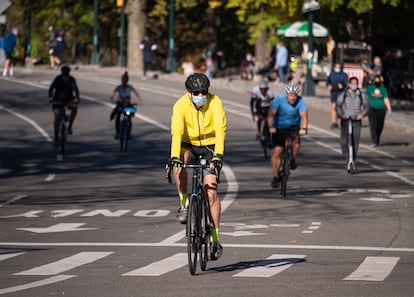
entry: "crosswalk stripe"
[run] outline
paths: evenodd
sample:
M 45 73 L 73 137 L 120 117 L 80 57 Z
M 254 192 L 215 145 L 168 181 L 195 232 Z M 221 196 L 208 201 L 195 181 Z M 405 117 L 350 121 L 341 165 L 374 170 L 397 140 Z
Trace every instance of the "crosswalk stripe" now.
M 391 272 L 401 257 L 366 257 L 365 259 L 355 271 L 342 280 L 372 281 L 383 281 Z
M 51 263 L 40 266 L 14 274 L 15 275 L 55 275 L 74 268 L 83 265 L 93 262 L 97 260 L 106 257 L 114 252 L 81 252 L 74 255 Z
M 15 257 L 26 253 L 24 252 L 15 252 L 17 253 L 12 253 L 0 254 L 0 261 Z
M 289 268 L 296 263 L 302 262 L 306 255 L 294 255 L 278 254 L 274 254 L 264 260 L 259 261 L 253 264 L 254 266 L 250 268 L 244 270 L 234 275 L 234 277 L 271 277 Z
M 46 279 L 29 283 L 22 285 L 0 289 L 0 295 L 16 292 L 29 289 L 43 286 L 47 285 L 66 280 L 77 276 L 73 275 L 57 275 Z
M 158 276 L 180 268 L 187 265 L 187 253 L 178 253 L 168 258 L 155 262 L 141 268 L 131 271 L 127 273 L 123 274 L 123 276 Z

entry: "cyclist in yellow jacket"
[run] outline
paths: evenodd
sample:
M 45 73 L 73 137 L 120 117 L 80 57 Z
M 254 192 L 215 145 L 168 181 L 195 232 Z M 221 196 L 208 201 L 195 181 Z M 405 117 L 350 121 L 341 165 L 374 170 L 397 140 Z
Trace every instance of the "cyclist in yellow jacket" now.
M 221 169 L 223 161 L 224 147 L 224 143 L 226 132 L 226 117 L 221 99 L 217 96 L 208 92 L 210 86 L 210 82 L 207 76 L 201 73 L 195 73 L 188 76 L 186 80 L 185 85 L 187 92 L 174 104 L 171 121 L 171 132 L 172 136 L 171 149 L 171 165 L 174 167 L 173 174 L 180 200 L 180 206 L 177 213 L 178 220 L 185 225 L 187 218 L 188 197 L 187 186 L 187 171 L 182 166 L 201 156 L 210 163 L 210 167 L 204 173 L 204 190 L 209 201 L 212 220 L 214 225 L 212 230 L 213 248 L 213 254 L 216 259 L 220 257 L 222 253 L 222 247 L 219 240 L 219 229 L 221 206 L 217 191 L 217 181 L 215 168 Z

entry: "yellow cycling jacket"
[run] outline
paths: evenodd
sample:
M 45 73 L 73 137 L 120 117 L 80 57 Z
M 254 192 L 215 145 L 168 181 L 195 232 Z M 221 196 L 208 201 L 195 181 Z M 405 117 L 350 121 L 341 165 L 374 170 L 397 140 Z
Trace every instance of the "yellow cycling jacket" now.
M 224 154 L 224 143 L 226 131 L 226 117 L 222 102 L 218 96 L 208 93 L 207 97 L 207 101 L 200 109 L 196 109 L 191 100 L 190 96 L 187 92 L 174 104 L 171 122 L 171 132 L 172 136 L 171 151 L 171 157 L 180 157 L 181 149 L 181 142 L 189 143 L 196 146 L 215 145 L 215 149 L 214 154 Z

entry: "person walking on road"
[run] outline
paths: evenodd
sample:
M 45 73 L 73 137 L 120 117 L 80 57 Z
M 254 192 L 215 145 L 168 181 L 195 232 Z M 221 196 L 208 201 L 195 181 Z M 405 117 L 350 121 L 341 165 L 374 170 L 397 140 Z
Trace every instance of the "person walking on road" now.
M 331 129 L 339 128 L 338 121 L 338 117 L 336 111 L 336 102 L 339 95 L 346 87 L 348 82 L 348 76 L 343 70 L 341 63 L 335 63 L 333 70 L 329 75 L 326 82 L 327 87 L 330 92 L 331 108 Z
M 53 26 L 52 25 L 48 27 L 48 29 L 50 33 L 48 44 L 49 48 L 49 58 L 50 66 L 53 70 L 56 66 L 56 56 L 55 58 L 56 52 L 56 40 L 57 34 Z
M 369 108 L 367 97 L 358 87 L 358 77 L 350 77 L 348 85 L 342 93 L 337 97 L 336 110 L 337 114 L 341 121 L 341 128 L 340 143 L 343 155 L 347 162 L 349 158 L 348 141 L 348 121 L 352 120 L 353 136 L 353 154 L 354 162 L 356 161 L 358 150 L 361 131 L 361 126 L 362 118 L 368 114 Z
M 171 142 L 170 163 L 173 168 L 173 175 L 179 196 L 180 202 L 180 206 L 177 213 L 177 217 L 180 223 L 185 224 L 187 220 L 188 204 L 187 180 L 188 180 L 187 170 L 183 168 L 183 164 L 188 164 L 200 157 L 205 158 L 211 167 L 205 169 L 204 174 L 204 192 L 209 202 L 211 215 L 213 226 L 211 233 L 213 243 L 212 250 L 212 254 L 216 260 L 222 255 L 223 249 L 219 237 L 220 216 L 221 212 L 221 205 L 218 193 L 218 186 L 216 174 L 216 169 L 220 170 L 223 163 L 224 146 L 226 131 L 226 115 L 220 98 L 216 95 L 209 93 L 210 81 L 206 75 L 201 73 L 195 73 L 188 76 L 186 80 L 185 85 L 187 92 L 174 103 L 171 120 Z
M 12 27 L 11 32 L 10 32 L 2 39 L 3 47 L 5 54 L 6 59 L 5 62 L 4 67 L 3 74 L 4 78 L 8 74 L 11 76 L 15 75 L 14 74 L 14 62 L 13 55 L 15 51 L 17 39 L 18 32 L 18 28 L 16 27 Z
M 372 141 L 372 146 L 375 147 L 380 145 L 380 139 L 384 126 L 386 111 L 390 114 L 392 113 L 391 103 L 390 102 L 387 89 L 382 85 L 382 78 L 379 74 L 374 77 L 373 83 L 367 86 L 366 93 L 368 99 L 369 107 L 370 105 L 368 116 L 370 128 L 371 137 Z
M 147 35 L 145 35 L 143 40 L 139 46 L 139 47 L 142 51 L 143 55 L 143 79 L 147 79 L 146 78 L 147 71 L 152 69 L 153 63 L 153 52 L 157 49 L 157 45 L 151 41 Z

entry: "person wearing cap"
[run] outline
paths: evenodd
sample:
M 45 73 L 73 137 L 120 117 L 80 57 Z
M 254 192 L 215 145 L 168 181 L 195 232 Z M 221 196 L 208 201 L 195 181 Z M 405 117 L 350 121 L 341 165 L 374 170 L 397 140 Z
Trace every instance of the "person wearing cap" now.
M 48 93 L 49 97 L 49 101 L 52 105 L 52 109 L 55 116 L 54 119 L 54 126 L 55 146 L 59 145 L 58 131 L 60 119 L 60 112 L 62 105 L 70 109 L 71 111 L 69 118 L 68 134 L 73 134 L 72 127 L 77 114 L 78 107 L 79 101 L 79 91 L 77 83 L 75 78 L 70 75 L 70 67 L 66 65 L 61 67 L 61 75 L 56 76 L 49 88 Z
M 211 259 L 218 259 L 222 254 L 223 248 L 219 239 L 219 229 L 221 209 L 221 205 L 217 190 L 218 185 L 217 181 L 216 172 L 221 169 L 223 162 L 224 146 L 226 131 L 226 116 L 220 97 L 209 92 L 210 81 L 206 75 L 201 73 L 193 73 L 187 77 L 185 84 L 187 92 L 174 103 L 171 120 L 171 130 L 172 138 L 171 142 L 170 163 L 173 168 L 173 176 L 178 191 L 180 202 L 180 206 L 177 213 L 177 217 L 180 223 L 185 224 L 187 220 L 188 205 L 187 178 L 187 172 L 183 165 L 190 163 L 196 158 L 201 157 L 207 160 L 210 165 L 204 172 L 204 190 L 210 206 L 210 210 L 213 226 L 211 233 L 213 243 L 212 248 Z
M 11 31 L 4 37 L 3 38 L 3 47 L 5 54 L 6 58 L 3 73 L 4 78 L 8 74 L 11 76 L 15 75 L 14 74 L 14 67 L 13 54 L 15 50 L 18 32 L 18 28 L 16 27 L 12 27 Z
M 285 129 L 294 130 L 298 133 L 289 133 L 288 135 L 291 139 L 291 152 L 290 169 L 293 170 L 297 168 L 297 164 L 296 161 L 300 147 L 300 136 L 303 136 L 307 134 L 308 126 L 308 108 L 303 98 L 299 96 L 300 90 L 299 86 L 295 83 L 290 82 L 285 88 L 285 92 L 275 96 L 271 103 L 267 117 L 269 132 L 271 135 L 271 145 L 273 148 L 271 159 L 273 178 L 270 185 L 274 188 L 279 187 L 280 181 L 279 170 L 284 143 L 286 133 L 282 131 Z

